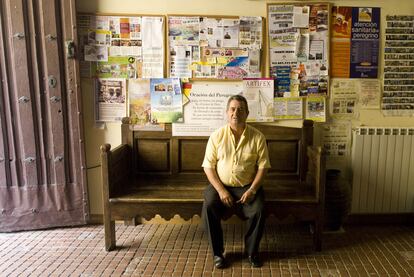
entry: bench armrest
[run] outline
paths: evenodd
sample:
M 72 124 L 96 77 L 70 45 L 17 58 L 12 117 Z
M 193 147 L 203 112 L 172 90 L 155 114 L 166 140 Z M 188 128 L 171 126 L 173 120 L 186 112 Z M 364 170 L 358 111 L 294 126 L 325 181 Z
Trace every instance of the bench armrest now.
M 111 144 L 105 144 L 101 146 L 101 174 L 103 190 L 103 199 L 104 203 L 110 199 L 108 198 L 114 197 L 116 192 L 120 192 L 127 183 L 129 182 L 131 174 L 131 147 L 127 144 L 122 144 L 111 150 Z
M 324 202 L 325 188 L 325 157 L 322 152 L 321 146 L 307 146 L 308 165 L 306 177 L 306 184 L 315 188 L 315 195 L 319 202 Z

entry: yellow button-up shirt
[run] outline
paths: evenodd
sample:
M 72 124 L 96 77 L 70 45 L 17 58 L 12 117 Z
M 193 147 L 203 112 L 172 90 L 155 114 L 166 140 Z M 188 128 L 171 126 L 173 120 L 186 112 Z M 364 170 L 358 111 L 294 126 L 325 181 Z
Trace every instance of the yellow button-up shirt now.
M 253 127 L 247 125 L 237 146 L 235 143 L 235 138 L 228 124 L 214 131 L 211 135 L 208 142 L 202 167 L 211 168 L 216 169 L 218 176 L 223 184 L 227 186 L 240 187 L 251 184 L 255 177 L 258 168 L 271 168 L 270 164 L 266 140 L 263 134 Z

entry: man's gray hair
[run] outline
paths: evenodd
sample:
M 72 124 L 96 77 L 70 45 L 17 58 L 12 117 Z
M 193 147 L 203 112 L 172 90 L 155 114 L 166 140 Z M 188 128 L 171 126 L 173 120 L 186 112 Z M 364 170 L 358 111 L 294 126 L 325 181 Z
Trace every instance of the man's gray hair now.
M 230 102 L 234 100 L 241 102 L 243 102 L 244 103 L 247 110 L 248 112 L 248 105 L 247 101 L 245 97 L 241 95 L 234 95 L 230 97 L 229 98 L 227 104 L 226 110 L 230 109 L 229 108 Z

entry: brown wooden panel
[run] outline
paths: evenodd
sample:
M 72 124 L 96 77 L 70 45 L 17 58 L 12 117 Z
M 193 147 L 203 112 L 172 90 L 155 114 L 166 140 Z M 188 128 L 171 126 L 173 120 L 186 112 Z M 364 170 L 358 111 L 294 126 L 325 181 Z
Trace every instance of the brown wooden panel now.
M 36 15 L 39 9 L 38 1 L 30 0 L 32 1 L 28 1 L 27 9 L 28 9 L 27 13 L 28 29 L 27 33 L 30 38 L 30 54 L 29 58 L 31 73 L 31 77 L 33 81 L 31 89 L 32 89 L 33 101 L 36 113 L 39 113 L 43 110 L 44 94 L 43 80 L 41 74 L 42 52 L 38 50 L 44 47 L 39 43 L 42 42 L 38 39 L 39 29 L 39 21 L 42 18 Z M 49 184 L 50 180 L 48 172 L 49 164 L 50 162 L 46 150 L 48 143 L 47 129 L 44 125 L 45 117 L 46 115 L 42 116 L 37 116 L 34 121 L 36 125 L 38 144 L 37 160 L 39 176 L 39 184 Z
M 5 66 L 5 62 L 0 62 L 0 186 L 7 186 L 7 180 L 11 178 L 9 176 L 8 178 L 9 170 L 6 170 L 9 164 L 8 154 L 6 152 L 7 147 L 5 146 L 8 144 L 7 139 L 7 133 L 6 110 L 6 106 L 5 104 L 7 97 L 5 97 L 5 93 L 7 89 L 7 83 L 4 77 Z M 4 31 L 0 28 L 0 60 L 5 61 L 4 49 L 3 45 L 4 41 Z M 2 5 L 0 2 L 0 21 L 3 17 L 2 12 Z M 0 22 L 0 26 L 4 26 L 2 22 Z
M 8 184 L 8 180 L 11 180 L 10 173 L 10 167 L 9 154 L 6 152 L 8 148 L 8 123 L 6 119 L 6 114 L 10 114 L 10 110 L 7 99 L 8 99 L 8 83 L 6 79 L 6 60 L 5 49 L 3 45 L 5 44 L 5 37 L 7 37 L 7 30 L 4 30 L 4 28 L 0 28 L 0 62 L 0 82 L 0 186 L 5 186 Z M 5 17 L 3 10 L 4 10 L 3 3 L 0 2 L 0 27 L 4 26 L 3 20 Z
M 66 106 L 67 110 L 66 114 L 67 120 L 67 129 L 71 131 L 67 135 L 69 141 L 68 146 L 68 153 L 66 161 L 69 166 L 68 181 L 71 182 L 81 184 L 83 187 L 84 191 L 87 191 L 86 183 L 86 168 L 85 151 L 83 127 L 83 122 L 81 101 L 80 78 L 76 73 L 79 72 L 79 63 L 76 55 L 80 55 L 78 46 L 77 35 L 77 29 L 75 24 L 76 20 L 76 8 L 74 4 L 74 0 L 70 1 L 64 0 L 60 0 L 60 14 L 62 25 L 62 34 L 61 43 L 65 46 L 66 42 L 72 41 L 75 45 L 75 57 L 70 59 L 65 57 L 63 60 L 64 64 L 66 85 L 66 91 L 62 92 L 67 95 L 66 102 Z M 84 207 L 87 214 L 89 211 L 88 207 Z M 78 170 L 80 164 L 82 169 L 83 170 Z M 61 54 L 65 56 L 64 49 Z
M 270 158 L 272 168 L 271 168 L 270 172 L 287 173 L 296 173 L 298 170 L 298 141 L 274 141 L 270 140 L 268 143 L 269 156 Z
M 8 43 L 6 47 L 10 51 L 8 54 L 9 68 L 8 68 L 9 89 L 14 92 L 10 95 L 11 107 L 11 111 L 16 124 L 13 135 L 16 142 L 16 157 L 12 157 L 17 160 L 18 166 L 16 167 L 17 171 L 18 185 L 38 185 L 38 170 L 37 166 L 38 162 L 36 150 L 38 146 L 36 133 L 34 128 L 36 115 L 33 110 L 33 98 L 31 92 L 32 82 L 29 74 L 28 57 L 27 53 L 30 46 L 30 41 L 27 34 L 29 30 L 25 28 L 25 14 L 27 10 L 26 2 L 22 1 L 6 1 L 7 19 L 6 23 L 10 30 Z
M 57 19 L 57 9 L 55 0 L 43 0 L 38 3 L 42 14 L 40 22 L 40 33 L 43 55 L 43 78 L 45 90 L 45 99 L 44 104 L 48 112 L 47 128 L 51 131 L 49 137 L 50 141 L 48 150 L 50 161 L 51 183 L 58 184 L 62 184 L 66 182 L 66 175 L 68 171 L 65 169 L 66 159 L 65 142 L 64 137 L 66 137 L 64 126 L 65 115 L 66 111 L 62 104 L 65 100 L 65 94 L 62 94 L 63 87 L 62 80 L 61 64 L 55 61 L 61 60 L 63 55 L 63 48 L 59 49 L 60 34 L 57 33 L 61 23 Z M 55 80 L 55 85 L 51 85 L 51 79 Z
M 148 173 L 151 172 L 171 172 L 170 164 L 170 140 L 162 139 L 141 139 L 136 141 L 137 153 L 137 160 L 138 172 Z
M 179 172 L 201 172 L 203 171 L 201 166 L 203 161 L 207 142 L 207 140 L 198 140 L 184 139 L 180 139 L 179 148 Z
M 3 110 L 4 110 L 3 100 L 1 96 L 0 99 L 0 149 L 0 186 L 5 186 L 7 185 L 6 168 L 6 160 L 5 158 L 6 156 L 4 144 L 5 144 L 3 137 L 7 134 L 4 122 L 5 118 Z M 0 83 L 0 96 L 4 95 L 3 94 L 2 87 Z M 1 68 L 0 70 L 0 81 L 1 79 Z
M 301 128 L 282 126 L 273 126 L 261 123 L 250 123 L 248 124 L 254 127 L 263 133 L 266 137 L 268 139 L 273 140 L 271 139 L 278 140 L 297 140 L 301 139 L 302 134 L 302 130 Z

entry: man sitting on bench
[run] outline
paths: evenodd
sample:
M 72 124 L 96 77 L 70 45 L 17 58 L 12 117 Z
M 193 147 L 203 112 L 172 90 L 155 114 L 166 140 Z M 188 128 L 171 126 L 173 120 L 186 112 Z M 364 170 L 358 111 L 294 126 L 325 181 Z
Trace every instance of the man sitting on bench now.
M 264 206 L 264 194 L 261 183 L 270 165 L 268 151 L 264 135 L 256 129 L 246 124 L 246 120 L 249 113 L 246 99 L 241 94 L 229 97 L 226 110 L 228 124 L 214 131 L 210 137 L 207 146 L 204 160 L 202 165 L 210 184 L 205 190 L 202 214 L 205 226 L 214 255 L 214 264 L 216 268 L 224 268 L 226 265 L 224 257 L 223 234 L 221 226 L 221 220 L 223 216 L 231 212 L 241 215 L 247 220 L 247 232 L 245 236 L 245 248 L 250 264 L 254 267 L 261 267 L 261 262 L 258 255 L 260 242 L 264 229 L 265 216 L 263 212 Z

